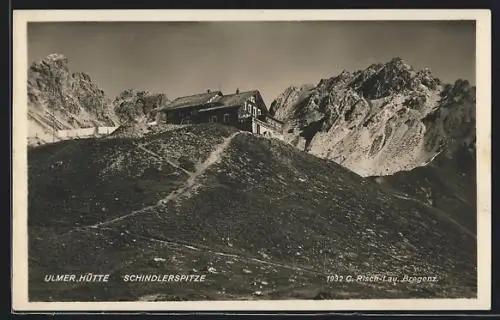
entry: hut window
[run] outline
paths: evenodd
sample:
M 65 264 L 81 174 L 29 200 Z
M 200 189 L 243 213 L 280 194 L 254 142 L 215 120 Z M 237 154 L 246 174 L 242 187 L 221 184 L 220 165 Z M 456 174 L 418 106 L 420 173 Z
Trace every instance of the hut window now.
M 214 115 L 210 117 L 210 122 L 215 122 L 213 123 L 217 122 L 217 115 Z
M 227 113 L 225 114 L 224 115 L 223 122 L 226 123 L 230 122 L 229 121 L 229 114 Z

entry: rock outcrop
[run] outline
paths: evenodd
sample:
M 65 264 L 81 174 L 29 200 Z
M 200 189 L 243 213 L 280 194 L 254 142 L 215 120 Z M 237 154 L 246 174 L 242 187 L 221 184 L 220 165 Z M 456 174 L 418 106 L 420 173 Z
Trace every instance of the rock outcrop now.
M 458 149 L 465 150 L 475 157 L 475 87 L 470 85 L 467 80 L 458 80 L 453 84 L 444 84 L 438 78 L 434 77 L 429 69 L 416 70 L 398 57 L 384 64 L 373 64 L 364 70 L 352 72 L 344 71 L 336 77 L 321 80 L 316 86 L 289 87 L 270 105 L 270 110 L 273 115 L 286 123 L 284 132 L 285 140 L 301 149 L 323 158 L 331 159 L 363 176 L 379 176 L 412 169 L 426 164 L 440 154 L 449 158 L 456 157 Z
M 130 122 L 136 123 L 146 121 L 153 121 L 154 117 L 151 112 L 153 109 L 167 104 L 169 101 L 165 93 L 152 93 L 148 91 L 144 91 L 133 89 L 128 89 L 121 92 L 113 101 L 113 109 L 122 124 Z
M 43 59 L 33 63 L 28 70 L 28 108 L 29 130 L 28 137 L 41 143 L 53 140 L 54 131 L 99 126 L 114 126 L 119 123 L 113 111 L 112 104 L 103 91 L 94 83 L 89 75 L 81 72 L 71 73 L 68 67 L 68 59 L 62 54 L 51 54 Z

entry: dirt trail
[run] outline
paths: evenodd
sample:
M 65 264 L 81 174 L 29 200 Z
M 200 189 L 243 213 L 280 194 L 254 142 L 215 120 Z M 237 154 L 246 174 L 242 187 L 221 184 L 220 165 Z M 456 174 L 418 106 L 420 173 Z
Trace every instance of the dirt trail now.
M 189 175 L 193 174 L 189 171 L 181 167 L 173 162 L 167 158 L 160 155 L 146 148 L 144 145 L 140 144 L 135 144 L 136 147 L 155 157 L 156 158 L 166 162 L 172 166 L 180 170 Z
M 420 204 L 425 206 L 430 209 L 434 212 L 438 214 L 437 215 L 445 220 L 449 221 L 461 230 L 475 239 L 477 239 L 476 235 L 468 229 L 452 218 L 444 212 L 437 208 L 431 206 L 418 199 L 394 193 L 393 196 L 402 199 L 419 203 Z
M 246 264 L 251 263 L 256 264 L 273 266 L 274 267 L 297 271 L 312 275 L 326 277 L 327 273 L 323 272 L 304 268 L 299 267 L 299 266 L 282 263 L 267 261 L 250 256 L 244 256 L 236 254 L 217 251 L 212 250 L 206 246 L 195 244 L 189 244 L 185 242 L 180 242 L 171 240 L 156 238 L 158 237 L 144 236 L 139 234 L 127 232 L 128 235 L 146 241 L 155 242 L 168 247 L 172 247 L 177 249 L 182 248 L 194 251 L 207 253 L 233 259 Z M 113 273 L 122 269 L 136 261 L 138 261 L 148 254 L 148 251 L 142 251 L 138 254 L 123 260 L 112 268 L 108 273 Z M 82 282 L 67 287 L 63 290 L 68 291 L 72 290 L 88 285 L 88 283 Z
M 196 171 L 193 173 L 186 171 L 184 171 L 190 175 L 182 187 L 173 191 L 165 198 L 161 200 L 155 205 L 148 206 L 121 216 L 88 226 L 72 229 L 75 230 L 85 230 L 89 228 L 97 228 L 101 226 L 108 225 L 113 223 L 135 215 L 139 213 L 176 199 L 181 196 L 189 196 L 193 190 L 199 186 L 198 179 L 205 171 L 213 165 L 221 161 L 222 155 L 236 135 L 237 135 L 241 132 L 235 132 L 218 145 L 216 147 L 205 161 L 201 162 L 196 165 Z M 141 149 L 146 149 L 142 147 Z
M 217 163 L 221 161 L 222 155 L 229 145 L 234 137 L 240 133 L 238 132 L 232 134 L 216 147 L 210 154 L 208 158 L 204 161 L 196 164 L 196 171 L 189 176 L 184 185 L 180 188 L 172 192 L 165 198 L 159 201 L 159 204 L 164 204 L 168 202 L 176 199 L 181 196 L 188 196 L 200 185 L 198 182 L 198 177 L 202 175 L 208 168 Z
M 249 262 L 268 265 L 280 268 L 288 269 L 296 271 L 300 271 L 305 273 L 323 276 L 324 272 L 308 269 L 302 268 L 295 265 L 291 265 L 277 262 L 267 261 L 253 257 L 247 257 L 231 253 L 215 251 L 203 246 L 198 246 L 191 244 L 189 244 L 161 239 L 154 237 L 148 237 L 130 233 L 130 235 L 133 235 L 138 238 L 149 241 L 156 242 L 169 246 L 178 247 L 176 248 L 183 247 L 195 251 L 201 251 L 209 253 L 216 255 L 234 259 L 239 261 L 248 263 Z
M 469 235 L 475 239 L 477 239 L 476 234 L 441 210 L 426 203 L 425 202 L 414 197 L 408 196 L 407 194 L 403 194 L 392 187 L 384 186 L 379 184 L 379 188 L 380 187 L 387 193 L 394 197 L 405 200 L 415 202 L 426 207 L 436 214 L 436 215 L 443 220 L 446 220 L 457 227 L 459 229 Z M 462 201 L 466 202 L 465 200 Z

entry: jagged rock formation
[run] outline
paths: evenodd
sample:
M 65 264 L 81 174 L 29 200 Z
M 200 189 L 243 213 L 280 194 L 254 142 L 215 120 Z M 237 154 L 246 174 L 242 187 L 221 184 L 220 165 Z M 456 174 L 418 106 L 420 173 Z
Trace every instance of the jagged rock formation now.
M 144 91 L 133 89 L 128 89 L 121 92 L 113 101 L 113 107 L 116 114 L 120 120 L 120 123 L 124 124 L 130 122 L 138 123 L 146 121 L 152 121 L 155 119 L 151 114 L 151 110 L 155 108 L 160 107 L 168 103 L 169 101 L 165 93 L 151 93 L 148 91 Z
M 271 104 L 270 111 L 277 118 L 286 122 L 285 131 L 285 140 L 300 148 L 320 157 L 331 159 L 363 176 L 376 176 L 392 174 L 399 171 L 412 169 L 424 165 L 441 153 L 450 158 L 455 156 L 457 148 L 463 147 L 471 153 L 475 154 L 475 87 L 470 85 L 467 80 L 458 80 L 453 84 L 445 84 L 431 74 L 429 69 L 415 70 L 400 58 L 395 58 L 384 64 L 373 64 L 364 70 L 352 72 L 344 71 L 336 77 L 321 80 L 317 86 L 289 87 Z
M 88 74 L 80 72 L 71 73 L 68 67 L 68 59 L 62 54 L 51 54 L 41 60 L 34 62 L 28 70 L 28 100 L 29 138 L 43 142 L 51 141 L 55 130 L 64 130 L 97 126 L 113 126 L 117 124 L 118 120 L 113 111 L 111 102 L 104 93 L 92 80 Z

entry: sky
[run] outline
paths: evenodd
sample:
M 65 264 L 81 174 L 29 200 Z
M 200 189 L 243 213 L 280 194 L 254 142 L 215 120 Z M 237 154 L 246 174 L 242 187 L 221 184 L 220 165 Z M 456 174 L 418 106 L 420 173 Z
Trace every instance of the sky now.
M 165 93 L 171 99 L 181 96 L 205 92 L 209 89 L 232 93 L 238 88 L 242 91 L 258 89 L 268 105 L 290 85 L 317 84 L 321 79 L 335 76 L 344 70 L 353 71 L 365 68 L 373 63 L 386 62 L 397 56 L 417 69 L 429 68 L 435 76 L 445 82 L 452 83 L 459 78 L 466 79 L 475 85 L 475 21 L 284 21 L 280 22 L 40 22 L 28 24 L 28 64 L 54 53 L 60 53 L 68 58 L 70 72 L 85 72 L 111 98 L 130 88 Z

